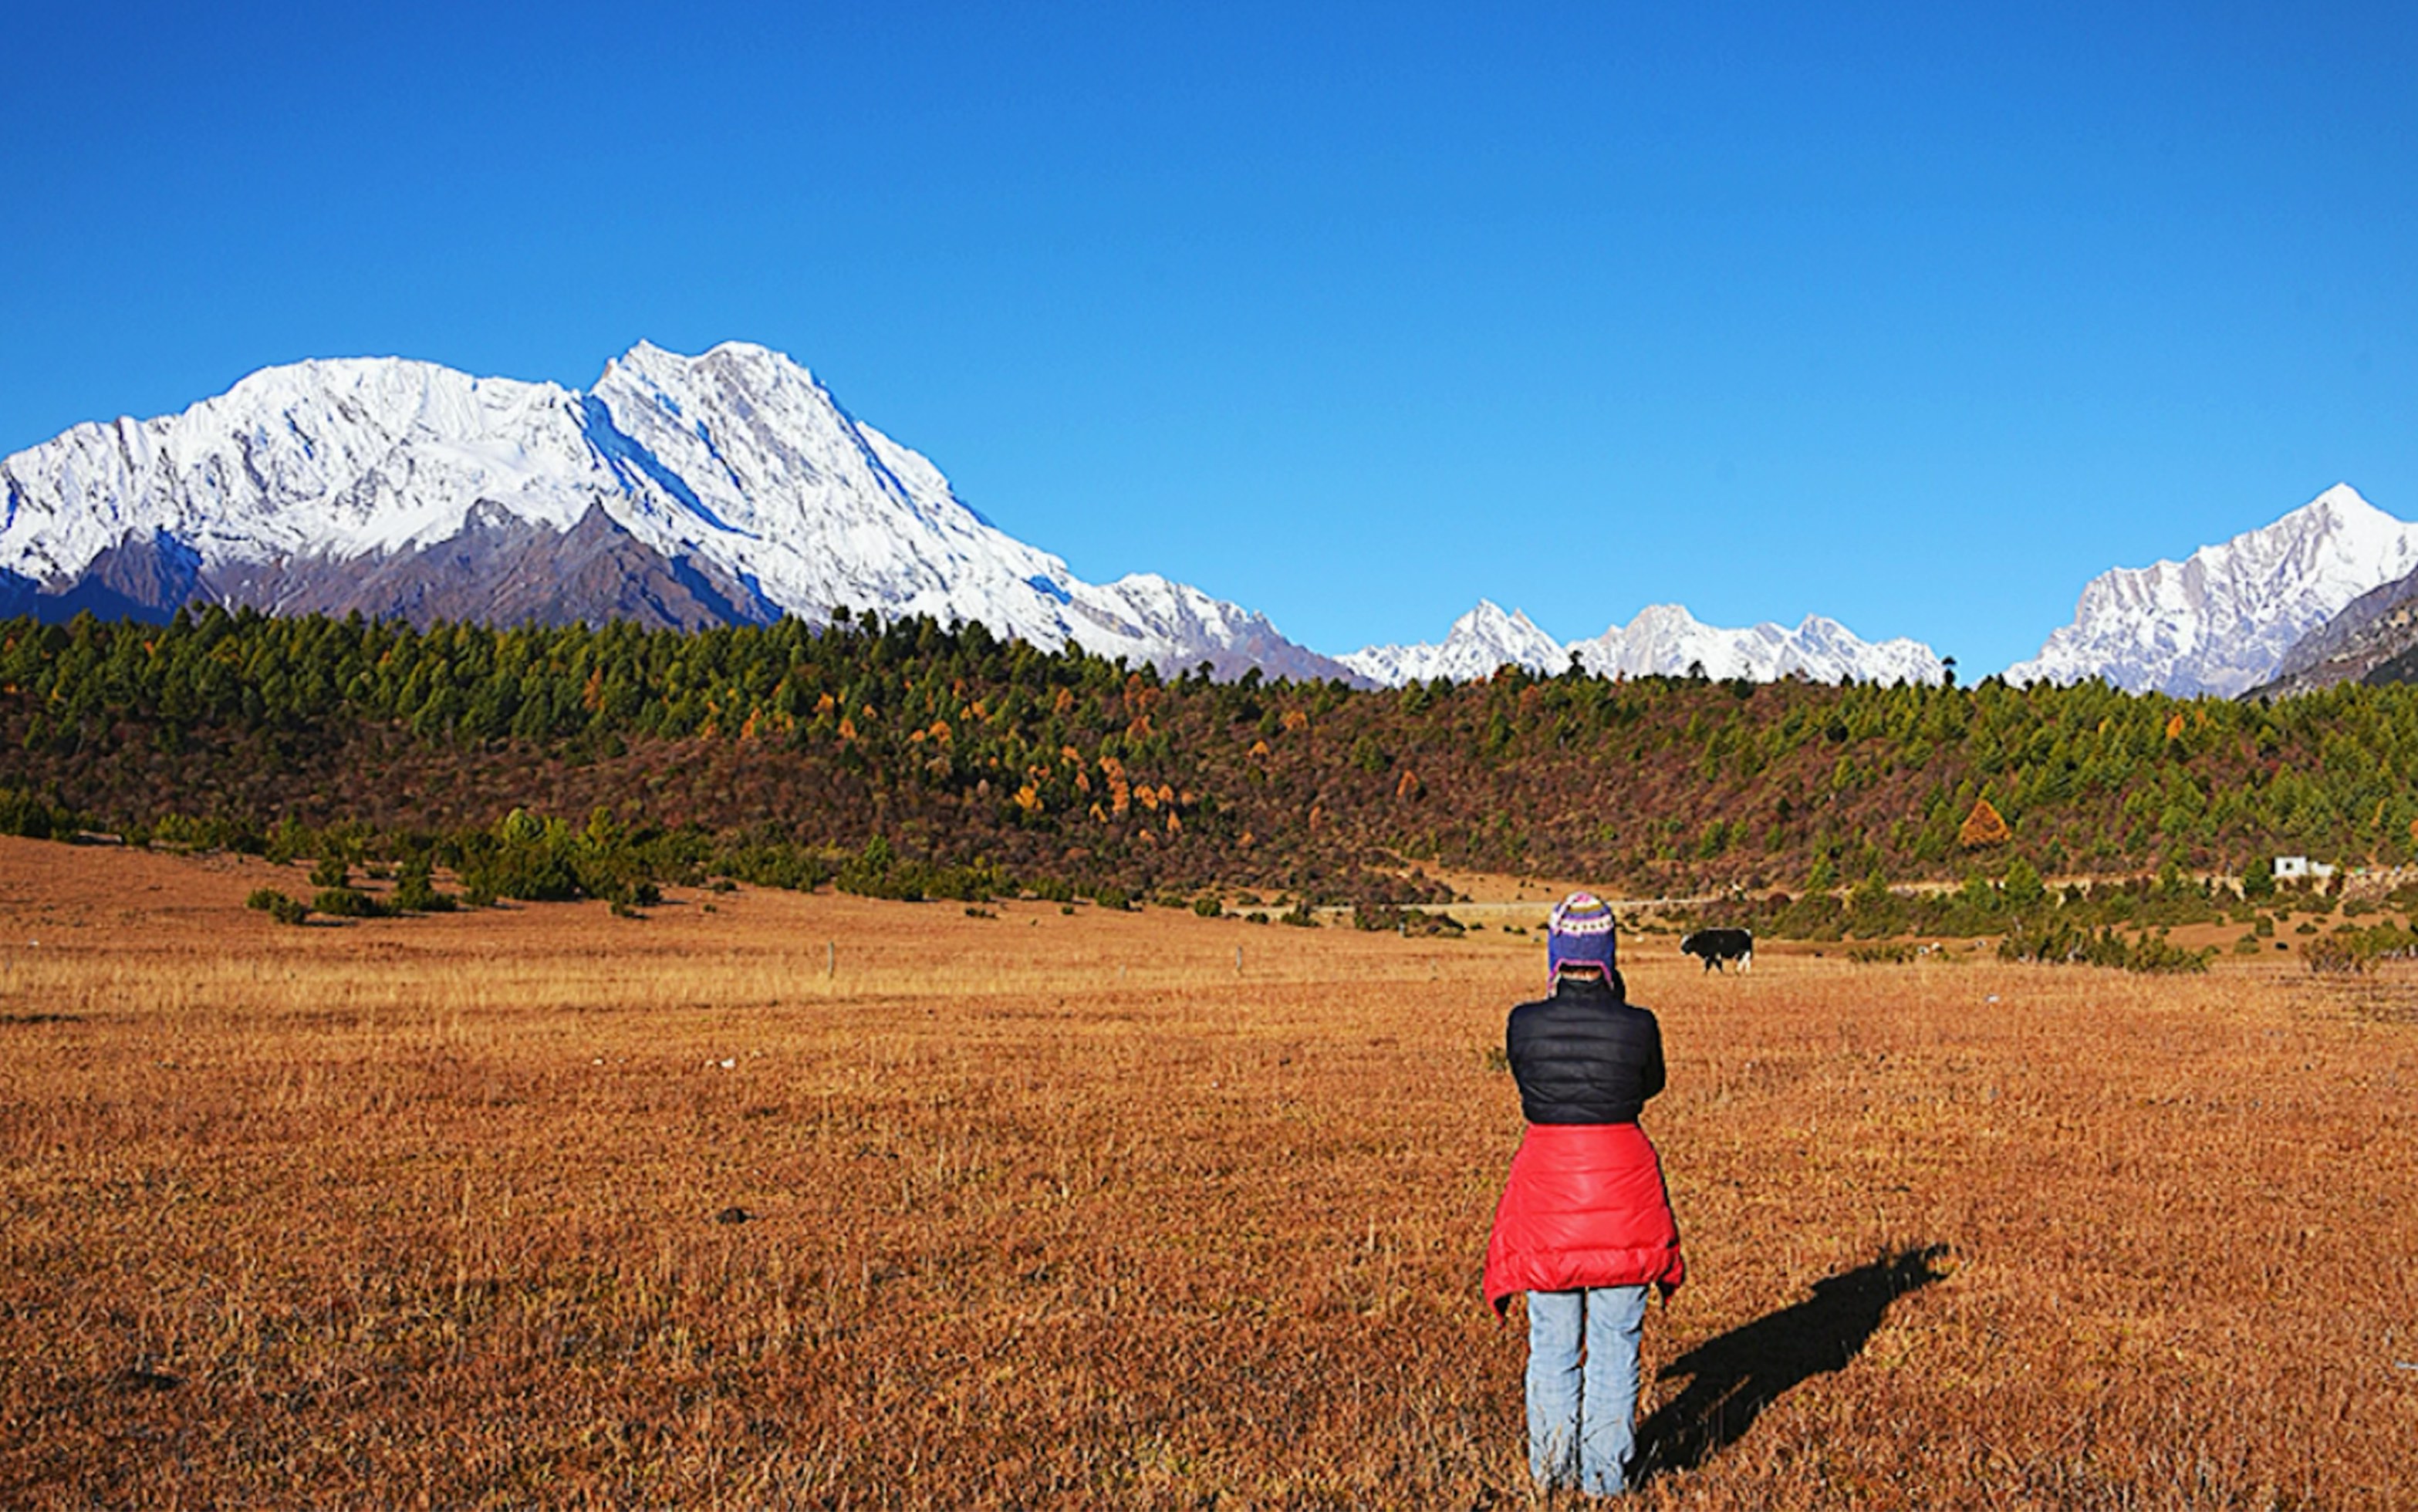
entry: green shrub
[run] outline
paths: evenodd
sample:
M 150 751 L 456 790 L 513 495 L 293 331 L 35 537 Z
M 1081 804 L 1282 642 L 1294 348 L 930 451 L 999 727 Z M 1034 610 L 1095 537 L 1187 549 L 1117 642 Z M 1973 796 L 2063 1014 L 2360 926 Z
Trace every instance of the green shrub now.
M 406 872 L 389 899 L 390 905 L 395 911 L 427 913 L 453 911 L 457 905 L 455 898 L 436 889 L 426 872 Z
M 1018 890 L 1015 882 L 1002 869 L 984 859 L 966 865 L 946 865 L 897 857 L 886 838 L 877 835 L 856 855 L 840 865 L 834 882 L 840 891 L 863 896 L 918 902 L 934 898 L 979 904 Z
M 315 911 L 331 917 L 347 918 L 372 918 L 384 916 L 390 911 L 375 899 L 359 890 L 346 886 L 322 889 L 315 893 L 311 907 Z
M 149 844 L 179 852 L 217 850 L 257 853 L 266 843 L 255 826 L 240 821 L 222 818 L 196 819 L 177 813 L 159 817 L 149 827 Z
M 2309 970 L 2317 973 L 2365 973 L 2374 963 L 2374 954 L 2355 936 L 2333 935 L 2311 940 L 2303 952 L 2303 958 Z
M 274 921 L 282 924 L 301 924 L 313 911 L 312 908 L 276 889 L 264 887 L 253 891 L 245 901 L 248 908 L 268 912 Z
M 1914 944 L 1903 941 L 1893 941 L 1852 947 L 1847 953 L 1849 960 L 1860 964 L 1909 964 L 1917 958 L 1918 951 Z
M 1214 919 L 1222 917 L 1224 910 L 1219 901 L 1214 896 L 1205 896 L 1193 901 L 1192 910 L 1200 917 L 1206 919 Z
M 1405 936 L 1459 938 L 1465 927 L 1447 913 L 1388 904 L 1354 903 L 1350 918 L 1354 928 L 1365 931 L 1394 931 Z
M 66 809 L 41 800 L 29 791 L 16 788 L 0 788 L 0 832 L 36 839 L 70 838 L 79 829 L 75 817 Z
M 340 856 L 326 856 L 315 862 L 310 875 L 310 882 L 315 889 L 344 889 L 349 887 L 351 880 L 349 867 Z
M 543 841 L 509 840 L 464 872 L 466 902 L 473 891 L 488 896 L 543 902 L 573 901 L 583 894 L 577 877 L 566 857 Z
M 2176 946 L 2160 934 L 2129 939 L 2109 925 L 2089 929 L 2053 916 L 2019 923 L 2003 937 L 1997 952 L 2001 959 L 2013 962 L 2091 965 L 2149 973 L 2197 973 L 2206 971 L 2214 948 L 2194 951 Z
M 736 890 L 732 878 L 757 886 L 807 893 L 833 879 L 836 869 L 823 855 L 790 844 L 763 844 L 726 850 L 714 860 L 714 868 L 726 875 L 708 885 L 715 892 L 725 893 Z
M 2126 970 L 2149 973 L 2204 973 L 2215 953 L 2213 946 L 2195 951 L 2175 945 L 2162 936 L 2150 936 L 2135 939 L 2130 956 L 2121 963 Z
M 2304 958 L 2313 971 L 2340 971 L 2364 972 L 2380 961 L 2418 957 L 2418 934 L 2389 920 L 2365 927 L 2346 924 L 2304 947 Z

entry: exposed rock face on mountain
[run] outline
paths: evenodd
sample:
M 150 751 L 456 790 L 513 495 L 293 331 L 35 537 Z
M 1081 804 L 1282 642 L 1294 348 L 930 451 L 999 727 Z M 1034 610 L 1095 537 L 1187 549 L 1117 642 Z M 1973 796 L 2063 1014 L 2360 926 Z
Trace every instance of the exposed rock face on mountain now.
M 2084 588 L 2074 622 L 2053 633 L 2039 656 L 2007 670 L 2009 680 L 2071 682 L 2097 676 L 2129 691 L 2155 690 L 2181 695 L 2241 694 L 2275 677 L 2290 649 L 2365 593 L 2418 570 L 2418 527 L 2381 512 L 2347 484 L 2339 484 L 2273 524 L 2197 551 L 2185 560 L 2108 572 Z
M 1340 662 L 1380 685 L 1398 685 L 1442 677 L 1462 682 L 1488 677 L 1503 664 L 1518 664 L 1538 672 L 1558 672 L 1568 666 L 1568 649 L 1516 610 L 1507 612 L 1489 601 L 1484 600 L 1454 622 L 1444 642 L 1372 647 L 1340 657 Z
M 1055 557 L 1005 535 L 962 503 L 931 462 L 849 416 L 809 372 L 767 348 L 730 343 L 691 359 L 642 344 L 613 363 L 591 391 L 469 375 L 429 363 L 389 359 L 316 361 L 264 370 L 176 417 L 81 426 L 0 464 L 0 612 L 164 616 L 195 597 L 293 613 L 314 610 L 505 622 L 623 619 L 676 627 L 769 620 L 786 613 L 819 622 L 835 607 L 974 621 L 1049 649 L 1068 644 L 1174 671 L 1205 661 L 1228 677 L 1252 666 L 1293 678 L 1357 676 L 1286 639 L 1262 616 L 1151 573 L 1089 585 Z
M 1521 615 L 1481 601 L 1440 644 L 1370 648 L 1341 660 L 1380 683 L 1395 684 L 1443 676 L 1461 680 L 1486 677 L 1506 664 L 1553 674 L 1568 668 L 1574 655 L 1584 668 L 1609 676 L 1681 676 L 1699 666 L 1707 677 L 1772 680 L 1794 675 L 1815 680 L 1940 681 L 1943 663 L 1928 647 L 1908 639 L 1866 643 L 1834 620 L 1811 615 L 1794 631 L 1769 622 L 1740 630 L 1705 626 L 1679 605 L 1648 605 L 1626 626 L 1615 624 L 1598 637 L 1559 643 Z
M 2393 682 L 2418 680 L 2418 572 L 2362 594 L 2334 617 L 2295 643 L 2286 654 L 2273 680 L 2251 690 L 2245 696 L 2290 696 L 2349 681 Z

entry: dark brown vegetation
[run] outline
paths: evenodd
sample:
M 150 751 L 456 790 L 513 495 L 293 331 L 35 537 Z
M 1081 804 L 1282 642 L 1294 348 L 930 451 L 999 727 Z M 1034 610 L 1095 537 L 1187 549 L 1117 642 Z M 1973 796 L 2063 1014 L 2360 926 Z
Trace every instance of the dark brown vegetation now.
M 1489 1062 L 1506 1005 L 1533 987 L 1538 947 L 1491 931 L 1451 940 L 1012 902 L 964 911 L 793 893 L 680 893 L 638 922 L 589 903 L 281 928 L 241 900 L 300 868 L 0 840 L 0 1505 L 1523 1506 L 1519 1338 L 1476 1294 L 1485 1225 L 1520 1123 L 1511 1086 Z M 1647 1119 L 1667 1161 L 1694 1278 L 1648 1325 L 1648 1507 L 2397 1507 L 2418 1498 L 2418 1213 L 2406 1199 L 2418 1167 L 2418 987 L 2388 965 L 2354 982 L 2229 959 L 2191 979 L 1999 964 L 1975 954 L 1871 967 L 1766 949 L 1751 977 L 1704 978 L 1662 936 L 1624 949 L 1634 993 L 1662 1014 L 1673 1081 Z

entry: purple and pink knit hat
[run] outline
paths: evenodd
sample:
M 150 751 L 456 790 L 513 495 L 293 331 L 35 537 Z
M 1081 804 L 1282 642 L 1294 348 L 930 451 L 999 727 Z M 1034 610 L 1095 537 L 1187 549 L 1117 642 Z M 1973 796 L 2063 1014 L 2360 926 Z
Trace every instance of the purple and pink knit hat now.
M 1599 967 L 1608 975 L 1615 969 L 1616 933 L 1613 908 L 1588 892 L 1575 892 L 1553 909 L 1549 918 L 1547 943 L 1550 979 L 1557 977 L 1566 966 Z

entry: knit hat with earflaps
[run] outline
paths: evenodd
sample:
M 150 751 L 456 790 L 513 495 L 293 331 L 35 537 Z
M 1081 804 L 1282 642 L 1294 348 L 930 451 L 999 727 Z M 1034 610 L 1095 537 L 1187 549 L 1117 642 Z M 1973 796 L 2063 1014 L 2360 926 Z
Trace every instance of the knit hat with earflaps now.
M 1611 907 L 1588 892 L 1575 892 L 1553 908 L 1549 918 L 1547 942 L 1550 978 L 1556 978 L 1566 966 L 1598 966 L 1608 975 L 1615 970 L 1616 955 L 1615 920 Z

